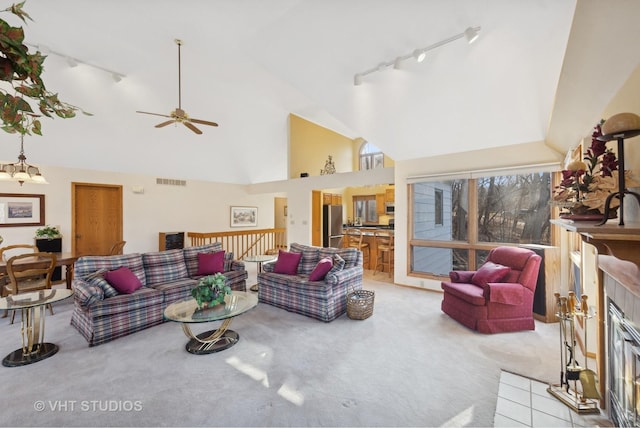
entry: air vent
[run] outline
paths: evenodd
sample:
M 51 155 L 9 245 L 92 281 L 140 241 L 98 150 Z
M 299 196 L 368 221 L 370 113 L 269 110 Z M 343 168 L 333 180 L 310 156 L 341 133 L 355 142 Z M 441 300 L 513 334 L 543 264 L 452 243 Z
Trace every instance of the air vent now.
M 171 179 L 165 178 L 157 178 L 156 181 L 157 184 L 163 185 L 182 186 L 186 186 L 186 180 Z

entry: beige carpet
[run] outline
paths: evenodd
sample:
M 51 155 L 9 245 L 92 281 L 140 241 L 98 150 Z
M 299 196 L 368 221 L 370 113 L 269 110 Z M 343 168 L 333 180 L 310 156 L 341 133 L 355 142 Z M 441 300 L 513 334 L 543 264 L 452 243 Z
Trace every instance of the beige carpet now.
M 56 314 L 47 318 L 46 340 L 60 345 L 60 352 L 51 358 L 28 366 L 13 368 L 0 367 L 2 407 L 0 422 L 3 426 L 492 426 L 502 369 L 553 382 L 557 374 L 557 324 L 536 323 L 536 331 L 483 336 L 467 329 L 440 312 L 441 294 L 396 286 L 367 277 L 364 288 L 376 291 L 374 315 L 363 322 L 349 319 L 346 315 L 328 324 L 263 304 L 234 320 L 231 327 L 241 335 L 239 344 L 220 353 L 195 357 L 184 350 L 186 341 L 179 324 L 169 322 L 93 348 L 69 325 L 71 302 L 56 305 Z M 6 318 L 0 320 L 0 358 L 20 346 L 19 324 L 10 325 Z

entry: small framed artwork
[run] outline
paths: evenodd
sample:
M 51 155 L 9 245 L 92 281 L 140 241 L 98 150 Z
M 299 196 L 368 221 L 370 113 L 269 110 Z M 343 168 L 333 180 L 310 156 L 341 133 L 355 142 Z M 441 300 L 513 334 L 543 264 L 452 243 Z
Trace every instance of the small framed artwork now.
M 0 193 L 0 227 L 35 226 L 41 226 L 45 224 L 45 204 L 44 195 L 40 194 L 16 194 Z
M 231 206 L 231 227 L 246 227 L 257 226 L 258 207 L 247 207 Z

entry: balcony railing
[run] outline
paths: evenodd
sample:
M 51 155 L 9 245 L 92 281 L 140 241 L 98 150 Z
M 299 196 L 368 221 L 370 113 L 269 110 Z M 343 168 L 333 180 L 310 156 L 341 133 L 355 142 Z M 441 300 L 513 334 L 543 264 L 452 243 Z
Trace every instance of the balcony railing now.
M 239 231 L 215 232 L 188 232 L 187 237 L 189 238 L 190 246 L 199 246 L 217 242 L 221 243 L 224 250 L 228 252 L 233 252 L 235 259 L 242 259 L 249 256 L 268 254 L 277 254 L 279 249 L 287 249 L 286 232 L 286 228 L 275 228 L 273 229 L 245 230 Z

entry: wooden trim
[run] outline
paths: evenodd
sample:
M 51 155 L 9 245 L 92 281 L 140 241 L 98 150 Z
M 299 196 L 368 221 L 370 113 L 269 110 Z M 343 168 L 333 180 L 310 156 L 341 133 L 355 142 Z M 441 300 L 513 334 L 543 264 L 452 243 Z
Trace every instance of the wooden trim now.
M 277 254 L 279 249 L 287 250 L 286 233 L 286 228 L 275 228 L 273 229 L 245 230 L 241 231 L 213 232 L 187 232 L 187 236 L 190 242 L 190 246 L 200 246 L 218 242 L 222 243 L 223 249 L 228 252 L 233 252 L 236 259 L 242 259 L 249 256 L 269 254 Z

